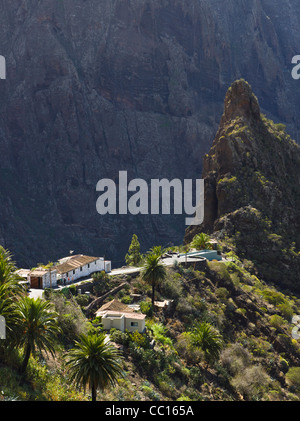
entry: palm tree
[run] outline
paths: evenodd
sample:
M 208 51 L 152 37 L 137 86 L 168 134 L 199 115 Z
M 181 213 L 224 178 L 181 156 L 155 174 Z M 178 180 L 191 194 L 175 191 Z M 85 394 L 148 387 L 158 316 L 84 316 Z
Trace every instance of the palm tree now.
M 193 330 L 190 335 L 192 344 L 195 347 L 201 349 L 204 353 L 204 357 L 206 362 L 212 362 L 216 361 L 219 357 L 223 344 L 222 338 L 219 332 L 210 323 L 206 322 L 198 323 Z
M 28 297 L 24 297 L 16 303 L 16 310 L 18 326 L 17 331 L 18 331 L 17 346 L 24 346 L 24 356 L 20 371 L 24 373 L 28 364 L 31 353 L 35 354 L 35 349 L 49 351 L 53 356 L 55 353 L 55 347 L 54 345 L 57 338 L 57 334 L 60 333 L 60 329 L 57 323 L 57 313 L 53 311 L 51 303 L 40 299 L 41 298 L 35 299 Z
M 71 380 L 75 382 L 78 387 L 82 386 L 85 391 L 87 386 L 90 388 L 92 396 L 92 401 L 96 401 L 97 388 L 103 390 L 109 385 L 115 385 L 119 377 L 123 375 L 121 364 L 122 358 L 118 350 L 108 342 L 105 342 L 105 334 L 101 333 L 100 335 L 95 334 L 81 335 L 78 341 L 75 342 L 75 347 L 68 352 L 67 357 L 67 365 L 71 374 Z
M 152 286 L 152 307 L 154 308 L 155 293 L 155 289 L 158 283 L 166 278 L 166 269 L 164 265 L 160 263 L 160 255 L 150 253 L 146 255 L 145 261 L 144 268 L 141 275 L 143 280 Z
M 23 279 L 17 275 L 16 271 L 17 269 L 14 262 L 12 261 L 12 257 L 9 251 L 0 246 L 0 286 L 5 286 L 7 295 L 20 295 L 24 290 L 21 284 L 18 282 Z
M 13 327 L 16 323 L 15 304 L 15 302 L 12 296 L 8 294 L 7 290 L 6 285 L 0 285 L 0 316 L 3 316 L 5 320 L 5 325 L 8 336 L 9 335 L 13 334 Z M 2 345 L 0 340 L 0 346 Z
M 10 345 L 16 322 L 15 306 L 17 299 L 21 297 L 25 292 L 22 286 L 19 282 L 22 278 L 19 277 L 16 273 L 16 268 L 15 264 L 12 260 L 11 254 L 0 245 L 0 315 L 4 317 L 5 319 L 6 330 L 7 340 L 5 344 L 5 348 Z M 0 340 L 0 347 L 2 344 Z
M 195 235 L 192 241 L 191 246 L 199 250 L 211 249 L 212 247 L 210 243 L 210 236 L 204 233 L 200 233 L 196 235 Z
M 155 246 L 150 249 L 150 254 L 151 254 L 161 257 L 166 251 L 166 249 L 165 249 L 161 246 Z

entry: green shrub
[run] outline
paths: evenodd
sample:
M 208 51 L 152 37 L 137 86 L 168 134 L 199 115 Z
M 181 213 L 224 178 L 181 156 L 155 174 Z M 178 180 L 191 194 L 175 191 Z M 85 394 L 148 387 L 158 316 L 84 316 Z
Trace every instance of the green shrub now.
M 103 271 L 92 274 L 93 282 L 94 280 L 93 289 L 93 293 L 97 296 L 103 295 L 105 293 L 109 290 L 109 284 L 111 279 L 110 276 Z
M 240 285 L 240 281 L 241 279 L 238 273 L 232 273 L 231 275 L 231 279 L 234 286 L 238 287 Z
M 221 288 L 217 288 L 216 293 L 217 297 L 222 301 L 226 301 L 229 295 L 229 291 L 225 288 L 223 287 L 219 287 Z
M 128 335 L 128 333 L 120 331 L 120 330 L 113 328 L 110 331 L 110 337 L 112 341 L 118 344 L 124 345 L 127 346 L 129 345 L 130 339 Z
M 96 272 L 92 274 L 92 279 L 95 281 L 107 281 L 109 279 L 109 275 L 104 271 L 99 271 L 101 272 Z
M 153 377 L 156 373 L 160 372 L 164 363 L 165 355 L 163 352 L 152 349 L 146 349 L 138 346 L 133 342 L 129 342 L 129 348 L 130 354 L 135 362 L 145 374 L 147 376 Z
M 210 261 L 212 262 L 208 262 L 209 269 L 216 274 L 219 279 L 229 282 L 230 284 L 232 283 L 230 274 L 228 270 L 226 265 L 223 264 L 225 263 L 214 261 Z
M 192 321 L 194 318 L 193 313 L 193 309 L 194 311 L 192 304 L 184 297 L 180 297 L 176 306 L 176 312 L 179 318 L 181 318 L 185 320 L 186 321 L 192 322 Z
M 254 356 L 267 357 L 267 356 L 270 351 L 271 353 L 273 349 L 272 344 L 265 340 L 261 338 L 255 338 L 252 350 Z
M 204 377 L 201 369 L 200 368 L 200 367 L 195 366 L 190 369 L 190 384 L 193 388 L 198 389 L 200 388 L 203 383 L 205 378 Z
M 192 401 L 192 399 L 191 399 L 187 396 L 183 394 L 181 394 L 179 398 L 175 400 L 178 401 Z
M 84 294 L 78 294 L 75 298 L 76 302 L 82 307 L 86 307 L 88 304 L 90 299 L 88 295 Z
M 176 399 L 177 396 L 178 398 L 178 393 L 175 385 L 171 378 L 170 374 L 166 371 L 164 371 L 155 376 L 155 383 L 162 394 L 168 397 L 169 398 Z
M 236 311 L 236 313 L 240 314 L 244 316 L 246 316 L 247 312 L 245 308 L 237 308 Z
M 270 325 L 275 328 L 278 329 L 282 328 L 286 322 L 285 321 L 282 317 L 276 314 L 270 317 Z
M 131 304 L 132 300 L 130 296 L 128 295 L 126 295 L 122 297 L 120 301 L 123 303 L 129 305 L 127 304 Z
M 277 306 L 279 310 L 280 310 L 283 315 L 284 318 L 289 322 L 291 322 L 293 315 L 294 314 L 292 306 L 287 302 L 283 302 L 285 303 L 282 303 Z
M 285 131 L 286 129 L 286 125 L 285 125 L 281 123 L 276 123 L 278 124 L 275 124 L 276 129 L 279 131 Z
M 297 391 L 299 391 L 300 389 L 300 367 L 291 367 L 288 371 L 286 375 L 286 379 L 289 386 Z
M 166 297 L 170 299 L 179 299 L 182 293 L 183 287 L 182 288 L 182 283 L 180 279 L 180 275 L 179 274 L 175 273 L 171 278 L 172 279 L 166 279 L 162 284 L 160 289 L 161 289 L 162 294 Z M 179 279 L 178 276 L 178 274 L 179 275 Z
M 144 348 L 149 348 L 150 346 L 150 342 L 148 337 L 144 334 L 142 334 L 137 331 L 134 332 L 129 334 L 129 339 L 133 342 L 138 346 Z
M 151 388 L 148 382 L 145 382 L 141 387 L 142 390 L 146 397 L 147 397 L 151 400 L 155 401 L 159 401 L 160 399 L 160 395 L 155 391 Z
M 75 285 L 71 285 L 70 287 L 69 285 L 69 290 L 73 296 L 76 296 L 77 294 L 77 289 Z
M 285 302 L 285 298 L 283 294 L 277 291 L 275 291 L 267 288 L 261 292 L 265 300 L 271 304 L 276 305 L 281 304 Z
M 102 320 L 102 317 L 101 316 L 97 316 L 92 320 L 91 321 L 93 327 L 96 325 L 100 325 Z
M 232 386 L 247 399 L 252 400 L 260 400 L 267 389 L 271 381 L 269 376 L 261 366 L 250 366 L 234 377 L 231 382 Z
M 146 314 L 146 316 L 151 317 L 153 316 L 153 310 L 151 302 L 147 301 L 142 301 L 140 304 L 140 309 L 143 314 Z
M 250 366 L 251 360 L 251 356 L 248 350 L 241 345 L 237 343 L 235 343 L 222 351 L 220 358 L 221 365 L 226 368 L 227 371 L 232 375 L 236 375 L 243 372 L 245 368 Z
M 172 342 L 171 338 L 167 337 L 167 333 L 166 328 L 163 324 L 159 323 L 154 323 L 149 326 L 149 327 L 152 332 L 154 339 L 162 345 L 165 346 L 165 345 L 172 346 Z
M 198 363 L 204 358 L 204 354 L 202 350 L 195 348 L 192 344 L 191 337 L 187 332 L 183 332 L 177 339 L 176 345 L 176 349 L 179 355 L 186 360 L 188 364 L 194 365 Z
M 89 329 L 89 324 L 80 307 L 75 300 L 68 300 L 63 294 L 54 292 L 50 294 L 50 301 L 54 304 L 55 310 L 58 314 L 58 323 L 62 330 L 61 340 L 65 343 L 72 343 L 81 334 L 86 334 Z M 67 291 L 69 288 L 66 288 Z
M 280 356 L 280 368 L 282 372 L 283 370 L 284 374 L 285 372 L 286 374 L 289 369 L 289 364 L 287 360 Z
M 283 346 L 291 350 L 293 346 L 291 337 L 285 334 L 278 334 L 278 339 Z

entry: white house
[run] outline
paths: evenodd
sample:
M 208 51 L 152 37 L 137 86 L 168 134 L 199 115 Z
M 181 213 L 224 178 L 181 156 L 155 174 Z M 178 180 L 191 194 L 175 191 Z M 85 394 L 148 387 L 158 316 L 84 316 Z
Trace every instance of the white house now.
M 122 303 L 117 300 L 113 300 L 105 304 L 96 312 L 96 316 L 100 316 L 102 319 L 103 328 L 106 330 L 110 330 L 111 328 L 115 328 L 123 332 L 127 330 L 131 332 L 137 331 L 141 333 L 145 331 L 145 322 L 146 316 L 143 314 L 135 312 L 129 307 Z
M 16 269 L 16 274 L 21 278 L 23 278 L 23 281 L 27 281 L 28 277 L 28 276 L 31 271 L 30 269 L 18 269 L 17 271 Z
M 31 288 L 36 289 L 52 288 L 57 286 L 57 273 L 55 269 L 48 269 L 38 268 L 29 272 L 27 276 L 27 280 L 29 281 L 30 285 Z
M 59 263 L 54 267 L 57 272 L 57 277 L 62 280 L 66 285 L 79 279 L 89 276 L 93 273 L 102 271 L 109 272 L 111 271 L 111 262 L 106 260 L 102 257 L 96 257 L 81 255 L 74 255 L 59 260 Z
M 115 328 L 123 332 L 127 330 L 131 332 L 137 331 L 141 333 L 145 331 L 145 315 L 140 313 L 131 312 L 131 313 L 124 312 L 124 313 L 120 312 L 106 311 L 102 318 L 102 322 L 104 330 L 110 330 L 111 328 Z

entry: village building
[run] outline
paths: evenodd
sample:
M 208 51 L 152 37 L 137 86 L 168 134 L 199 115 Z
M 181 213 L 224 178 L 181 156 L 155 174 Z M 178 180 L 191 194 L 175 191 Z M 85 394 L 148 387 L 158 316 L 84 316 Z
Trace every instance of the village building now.
M 57 278 L 64 284 L 69 284 L 81 278 L 87 277 L 96 272 L 102 272 L 100 271 L 111 272 L 111 262 L 106 260 L 102 257 L 95 257 L 83 255 L 74 255 L 59 260 L 58 264 L 54 267 L 57 272 Z
M 141 333 L 145 331 L 145 321 L 146 317 L 144 314 L 135 312 L 129 307 L 117 300 L 113 300 L 105 304 L 96 312 L 96 316 L 100 316 L 102 319 L 103 328 L 106 330 L 110 330 L 111 328 L 115 328 L 123 332 L 127 330 L 131 332 L 137 331 Z
M 170 304 L 171 302 L 172 304 L 173 300 L 164 300 L 162 301 L 154 301 L 154 306 L 158 308 L 159 309 L 163 309 L 167 308 Z
M 28 276 L 31 271 L 30 269 L 22 269 L 24 268 L 16 270 L 16 274 L 19 275 L 17 276 L 23 279 L 23 281 L 27 281 L 28 277 Z
M 222 260 L 222 256 L 220 252 L 218 250 L 214 249 L 210 250 L 211 249 L 205 249 L 207 250 L 194 251 L 187 253 L 187 257 L 192 258 L 196 258 L 200 257 L 204 258 L 209 261 L 215 260 L 220 261 Z M 182 256 L 185 256 L 183 253 Z
M 94 273 L 103 271 L 107 272 L 111 272 L 111 262 L 106 260 L 102 257 L 96 257 L 81 255 L 75 255 L 60 259 L 56 265 L 48 269 L 41 267 L 30 270 L 21 269 L 16 273 L 25 280 L 26 278 L 30 288 L 37 289 L 53 288 L 57 287 L 58 282 L 67 285 L 79 279 L 87 277 Z
M 29 281 L 30 288 L 37 289 L 53 288 L 57 286 L 57 273 L 55 269 L 50 269 L 36 268 L 28 273 L 27 277 L 28 283 Z

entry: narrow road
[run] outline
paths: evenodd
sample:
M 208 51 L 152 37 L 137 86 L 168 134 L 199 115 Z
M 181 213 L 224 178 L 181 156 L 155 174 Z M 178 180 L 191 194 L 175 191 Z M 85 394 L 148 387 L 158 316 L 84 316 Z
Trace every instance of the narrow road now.
M 191 257 L 183 255 L 178 256 L 174 255 L 175 256 L 162 259 L 162 263 L 167 266 L 171 266 L 175 264 L 175 262 L 181 263 L 185 263 L 186 261 L 191 262 L 199 262 L 200 260 L 199 258 Z M 110 276 L 123 275 L 135 273 L 138 273 L 142 271 L 143 267 L 123 267 L 121 268 L 112 269 L 108 274 Z M 43 293 L 44 289 L 30 289 L 29 294 L 30 298 L 42 298 Z M 83 283 L 92 281 L 94 279 L 92 278 L 76 281 L 69 285 L 74 285 L 79 286 Z M 62 288 L 65 286 L 58 286 L 58 288 Z

